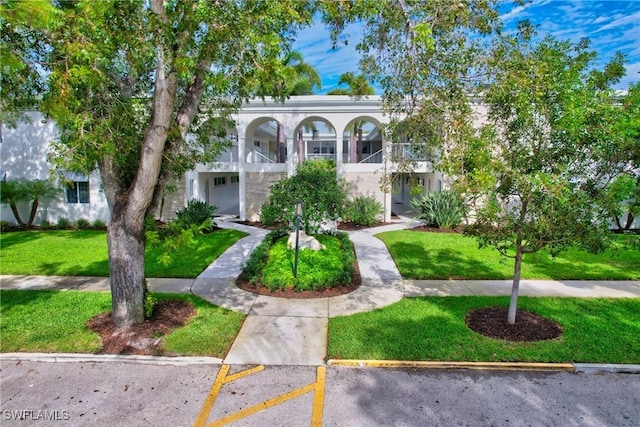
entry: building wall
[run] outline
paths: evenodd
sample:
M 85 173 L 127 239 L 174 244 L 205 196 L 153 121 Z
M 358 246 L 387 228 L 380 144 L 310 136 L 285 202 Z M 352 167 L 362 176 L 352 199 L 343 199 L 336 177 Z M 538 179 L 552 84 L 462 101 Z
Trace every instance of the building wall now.
M 262 204 L 266 201 L 270 193 L 270 186 L 283 178 L 283 173 L 265 172 L 246 172 L 245 178 L 246 180 L 246 201 L 247 219 L 251 221 L 255 221 L 259 220 L 260 209 Z
M 54 166 L 46 160 L 49 153 L 50 143 L 58 137 L 58 131 L 53 121 L 44 119 L 40 112 L 26 112 L 30 122 L 21 122 L 15 129 L 2 125 L 2 142 L 0 149 L 0 179 L 14 180 L 20 178 L 31 180 L 39 180 L 50 179 L 61 189 L 58 198 L 41 200 L 37 215 L 34 223 L 38 224 L 43 220 L 47 220 L 53 223 L 63 217 L 72 221 L 80 219 L 86 219 L 92 222 L 98 219 L 107 222 L 109 217 L 108 208 L 105 196 L 100 187 L 100 179 L 98 173 L 93 173 L 88 177 L 89 185 L 89 203 L 67 203 L 65 198 L 64 185 L 58 174 L 54 172 Z M 3 204 L 0 208 L 0 220 L 13 224 L 17 223 L 9 206 Z M 30 208 L 30 203 L 20 203 L 18 207 L 22 220 L 28 219 Z
M 390 211 L 392 209 L 388 205 L 389 201 L 385 194 L 381 189 L 380 179 L 380 175 L 372 172 L 367 173 L 345 172 L 341 175 L 346 182 L 348 198 L 359 196 L 374 197 L 385 209 Z M 382 220 L 385 218 L 379 218 Z

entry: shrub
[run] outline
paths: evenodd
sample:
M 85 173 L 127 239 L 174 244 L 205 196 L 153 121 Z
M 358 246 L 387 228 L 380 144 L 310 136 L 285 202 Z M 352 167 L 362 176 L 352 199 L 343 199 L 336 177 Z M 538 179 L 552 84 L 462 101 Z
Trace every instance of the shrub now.
M 103 221 L 99 219 L 96 219 L 93 223 L 93 228 L 96 229 L 105 229 L 106 227 L 106 223 Z
M 81 218 L 76 221 L 75 226 L 76 229 L 84 230 L 90 228 L 90 222 L 86 219 Z
M 443 191 L 439 192 L 432 192 L 425 196 L 411 200 L 410 204 L 414 210 L 418 213 L 415 218 L 420 220 L 424 220 L 427 226 L 430 226 L 445 229 L 451 229 L 457 227 L 462 221 L 466 214 L 466 207 L 462 197 L 451 191 Z
M 303 200 L 302 224 L 307 234 L 317 229 L 319 224 L 326 220 L 335 220 L 340 217 L 347 197 L 344 181 L 337 179 L 335 164 L 329 161 L 316 160 L 314 161 L 307 161 L 302 165 L 298 167 L 295 175 L 283 179 L 272 185 L 270 189 L 271 193 L 267 202 L 269 205 L 278 208 L 271 211 L 275 217 L 275 223 L 289 224 L 294 222 L 296 218 L 296 200 Z
M 64 217 L 60 217 L 57 221 L 57 228 L 60 229 L 66 229 L 70 228 L 72 224 L 70 220 Z
M 54 227 L 53 226 L 50 221 L 46 220 L 42 220 L 40 224 L 40 228 L 43 230 L 49 230 Z
M 271 226 L 275 225 L 278 215 L 278 208 L 267 201 L 261 205 L 260 216 L 260 220 L 263 225 L 267 226 Z
M 3 232 L 8 230 L 9 228 L 9 223 L 6 221 L 0 221 L 0 231 L 2 231 Z
M 218 208 L 216 205 L 211 205 L 204 201 L 194 199 L 190 200 L 185 208 L 176 211 L 176 218 L 174 222 L 177 224 L 178 228 L 187 229 L 195 225 L 199 226 L 203 225 L 206 221 L 210 221 L 210 226 L 207 228 L 212 228 L 215 224 L 213 217 Z
M 374 197 L 362 196 L 358 196 L 346 202 L 344 215 L 346 222 L 352 222 L 357 225 L 368 226 L 374 225 L 378 221 L 378 217 L 384 214 L 384 208 Z

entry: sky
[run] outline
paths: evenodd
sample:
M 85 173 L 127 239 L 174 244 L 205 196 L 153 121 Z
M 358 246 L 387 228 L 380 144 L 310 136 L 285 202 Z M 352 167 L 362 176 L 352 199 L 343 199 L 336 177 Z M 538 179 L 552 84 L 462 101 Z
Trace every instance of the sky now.
M 535 25 L 539 25 L 538 29 L 540 36 L 551 35 L 560 40 L 569 40 L 576 42 L 585 37 L 590 39 L 592 49 L 598 53 L 598 60 L 603 66 L 618 50 L 625 55 L 627 74 L 615 88 L 627 89 L 630 83 L 640 82 L 640 0 L 573 0 L 533 0 L 522 6 L 514 6 L 511 1 L 504 1 L 501 9 L 501 18 L 507 29 L 514 29 L 518 21 L 528 19 Z M 297 37 L 293 47 L 303 55 L 305 61 L 315 67 L 322 80 L 322 89 L 316 92 L 322 94 L 338 86 L 339 75 L 349 71 L 358 72 L 359 55 L 355 47 L 362 33 L 362 28 L 355 24 L 348 27 L 345 32 L 349 39 L 348 45 L 341 44 L 333 50 L 329 33 L 322 23 L 318 23 L 300 32 Z

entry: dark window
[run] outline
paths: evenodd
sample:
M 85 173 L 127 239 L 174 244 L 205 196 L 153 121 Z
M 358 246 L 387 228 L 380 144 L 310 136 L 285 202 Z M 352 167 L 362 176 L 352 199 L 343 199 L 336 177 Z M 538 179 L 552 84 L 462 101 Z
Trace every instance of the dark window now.
M 89 181 L 75 181 L 70 183 L 66 187 L 66 197 L 67 203 L 90 203 L 89 192 Z

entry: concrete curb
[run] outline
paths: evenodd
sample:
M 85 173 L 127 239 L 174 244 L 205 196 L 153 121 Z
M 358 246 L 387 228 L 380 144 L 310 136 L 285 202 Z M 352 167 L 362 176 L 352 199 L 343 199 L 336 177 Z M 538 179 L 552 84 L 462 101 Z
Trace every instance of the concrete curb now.
M 211 357 L 168 357 L 137 355 L 112 355 L 76 354 L 54 353 L 4 353 L 0 355 L 0 362 L 13 361 L 54 362 L 65 362 L 96 363 L 109 362 L 128 363 L 158 365 L 171 365 L 176 366 L 199 365 L 222 365 L 222 359 Z
M 433 369 L 465 369 L 488 370 L 527 371 L 565 371 L 579 373 L 619 373 L 640 374 L 640 365 L 630 364 L 597 364 L 575 363 L 536 363 L 514 362 L 455 362 L 433 361 L 406 361 L 384 360 L 337 360 L 331 359 L 327 361 L 327 365 L 332 366 L 340 366 L 386 368 L 410 368 Z
M 377 360 L 330 359 L 326 362 L 327 366 L 386 368 L 452 369 L 493 370 L 516 371 L 563 371 L 579 373 L 617 373 L 640 374 L 640 364 L 600 364 L 578 363 L 536 363 L 514 362 L 466 362 L 422 361 Z M 129 355 L 46 353 L 1 353 L 0 362 L 15 361 L 50 362 L 102 363 L 109 362 L 139 364 L 180 366 L 197 365 L 223 365 L 223 359 L 211 357 L 170 357 L 135 355 Z

